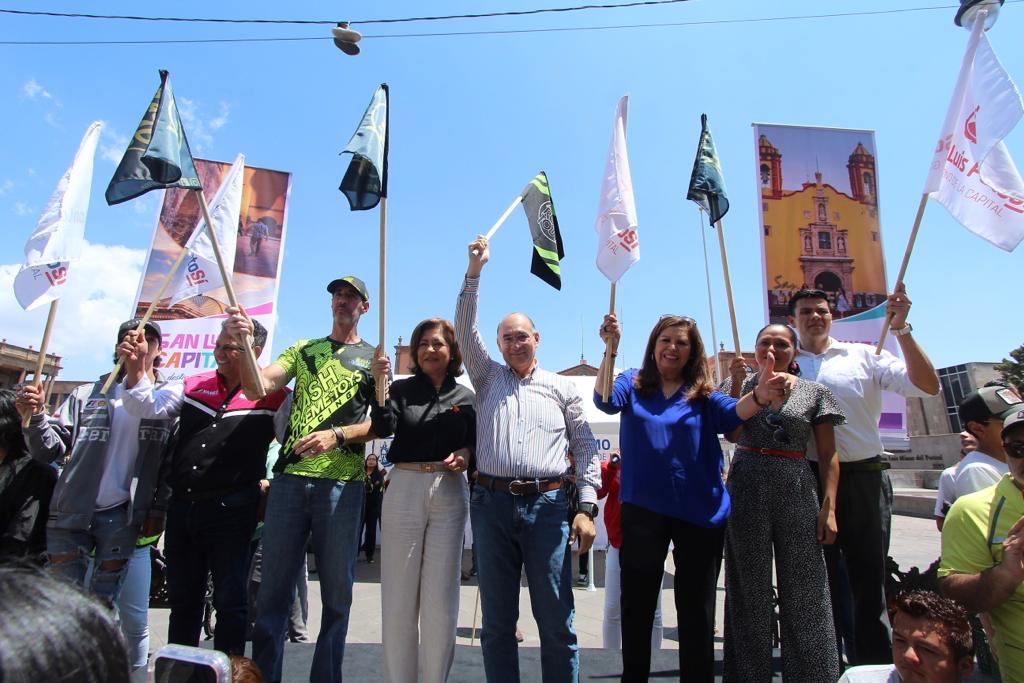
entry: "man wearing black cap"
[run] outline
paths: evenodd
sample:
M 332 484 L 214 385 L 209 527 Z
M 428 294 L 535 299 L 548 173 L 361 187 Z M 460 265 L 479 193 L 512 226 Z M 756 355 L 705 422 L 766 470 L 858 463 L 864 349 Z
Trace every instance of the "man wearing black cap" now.
M 175 420 L 167 418 L 143 419 L 132 416 L 122 407 L 123 383 L 116 383 L 106 395 L 99 392 L 107 376 L 102 376 L 97 382 L 78 387 L 70 394 L 55 416 L 47 417 L 42 389 L 29 385 L 21 389 L 16 402 L 21 413 L 32 415 L 25 435 L 30 454 L 40 462 L 66 461 L 51 499 L 47 535 L 47 550 L 51 572 L 82 585 L 91 554 L 94 567 L 89 589 L 112 604 L 120 591 L 128 561 L 135 549 L 141 529 L 146 536 L 153 523 L 148 518 L 158 480 L 163 452 Z M 142 366 L 150 381 L 161 387 L 155 368 L 161 347 L 161 330 L 155 322 L 147 322 L 143 330 L 149 345 Z M 117 337 L 117 345 L 142 322 L 136 319 L 121 324 Z
M 977 439 L 977 448 L 961 460 L 954 477 L 954 499 L 996 484 L 1008 471 L 1007 460 L 1001 437 L 1003 416 L 1015 408 L 1024 407 L 1020 397 L 1014 389 L 1006 385 L 999 383 L 983 387 L 967 395 L 958 406 L 958 414 L 964 429 Z
M 989 612 L 994 626 L 1001 678 L 1005 681 L 1024 681 L 1024 495 L 1024 405 L 1018 404 L 1002 415 L 1001 437 L 1010 471 L 994 485 L 958 499 L 951 507 L 942 531 L 942 556 L 939 570 L 940 588 L 944 595 L 959 602 L 970 612 Z
M 256 376 L 243 370 L 242 386 L 247 396 L 257 396 L 260 383 L 269 395 L 295 379 L 293 406 L 269 494 L 263 532 L 263 560 L 253 637 L 253 657 L 268 681 L 281 681 L 285 626 L 309 535 L 319 574 L 323 607 L 321 624 L 309 680 L 326 683 L 340 682 L 363 510 L 365 470 L 361 444 L 371 438 L 367 411 L 376 394 L 370 367 L 376 350 L 358 335 L 358 320 L 370 307 L 366 286 L 358 277 L 348 276 L 329 282 L 333 325 L 329 336 L 295 343 Z M 240 339 L 252 334 L 252 323 L 242 310 L 228 308 L 230 317 L 225 327 Z

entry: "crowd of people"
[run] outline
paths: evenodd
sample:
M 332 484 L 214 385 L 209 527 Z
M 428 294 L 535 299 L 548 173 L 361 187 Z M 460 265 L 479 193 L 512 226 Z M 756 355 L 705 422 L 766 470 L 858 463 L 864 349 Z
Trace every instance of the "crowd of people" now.
M 245 343 L 259 356 L 267 331 L 240 309 L 230 308 L 214 350 L 216 370 L 168 383 L 159 373 L 161 330 L 154 322 L 126 321 L 117 332 L 115 350 L 125 367 L 108 394 L 100 391 L 106 377 L 77 389 L 50 415 L 39 387 L 0 393 L 0 555 L 5 562 L 37 563 L 61 581 L 58 598 L 76 584 L 119 615 L 127 649 L 118 670 L 146 666 L 148 585 L 149 547 L 163 534 L 170 606 L 169 643 L 199 645 L 209 575 L 216 617 L 215 649 L 241 656 L 251 629 L 252 658 L 266 680 L 280 682 L 289 621 L 311 549 L 319 575 L 322 615 L 308 679 L 317 683 L 341 680 L 357 558 L 375 561 L 377 517 L 381 523 L 382 679 L 397 683 L 446 681 L 454 659 L 465 524 L 471 523 L 482 613 L 481 654 L 488 682 L 519 681 L 518 629 L 520 582 L 524 573 L 540 638 L 540 665 L 544 681 L 578 681 L 581 658 L 574 624 L 573 551 L 586 552 L 596 536 L 597 498 L 607 496 L 606 647 L 622 649 L 623 681 L 647 681 L 662 634 L 661 594 L 666 555 L 673 550 L 680 681 L 713 681 L 717 582 L 725 559 L 724 680 L 763 681 L 772 679 L 772 612 L 779 604 L 783 678 L 791 681 L 961 680 L 971 672 L 975 645 L 989 647 L 1005 681 L 1024 680 L 1024 405 L 1010 385 L 996 384 L 971 393 L 960 405 L 965 458 L 946 478 L 935 515 L 942 531 L 941 592 L 903 594 L 890 612 L 885 586 L 893 495 L 878 429 L 883 389 L 909 397 L 938 394 L 938 378 L 907 320 L 912 304 L 902 286 L 889 296 L 886 313 L 904 358 L 831 337 L 832 310 L 826 292 L 802 289 L 788 298 L 789 323 L 764 326 L 755 337 L 756 372 L 737 358 L 726 381 L 715 387 L 697 323 L 684 315 L 664 315 L 651 330 L 640 367 L 619 373 L 607 396 L 582 397 L 571 381 L 539 366 L 540 331 L 522 311 L 504 316 L 495 330 L 500 361 L 490 356 L 476 313 L 490 246 L 483 236 L 471 242 L 453 323 L 441 317 L 421 321 L 411 335 L 412 376 L 390 383 L 392 365 L 384 350 L 361 339 L 357 324 L 371 306 L 367 286 L 354 275 L 330 281 L 331 333 L 293 344 L 263 369 L 245 364 Z M 620 419 L 620 453 L 601 463 L 583 400 Z M 364 458 L 365 442 L 393 436 L 387 494 L 375 456 Z M 599 337 L 616 349 L 623 330 L 610 314 L 600 324 Z M 256 598 L 250 601 L 254 531 L 262 519 Z M 275 439 L 281 445 L 269 484 L 266 453 Z M 727 468 L 718 435 L 737 445 Z M 389 378 L 387 401 L 377 402 L 377 378 Z M 0 644 L 0 677 L 10 665 Z M 474 389 L 455 381 L 465 371 Z

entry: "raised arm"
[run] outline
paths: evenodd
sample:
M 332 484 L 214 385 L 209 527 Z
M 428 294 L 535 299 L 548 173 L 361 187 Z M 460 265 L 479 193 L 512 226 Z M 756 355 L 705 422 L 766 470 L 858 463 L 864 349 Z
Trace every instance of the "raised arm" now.
M 480 277 L 483 267 L 489 259 L 489 248 L 487 238 L 479 236 L 468 245 L 468 264 L 465 279 L 457 301 L 455 320 L 456 335 L 467 371 L 478 394 L 482 391 L 491 363 L 486 346 L 479 332 L 477 321 L 478 289 Z
M 891 316 L 890 328 L 894 335 L 901 349 L 909 378 L 915 387 L 933 396 L 938 394 L 940 385 L 937 374 L 930 360 L 917 343 L 910 331 L 902 335 L 897 333 L 907 327 L 907 320 L 912 303 L 906 294 L 905 285 L 901 282 L 894 293 L 889 295 L 886 306 L 887 313 Z
M 247 364 L 243 364 L 242 379 L 242 388 L 246 397 L 254 400 L 260 397 L 259 387 L 261 383 L 265 394 L 268 395 L 284 387 L 291 381 L 292 377 L 282 366 L 275 362 L 261 369 L 258 376 L 249 368 Z M 224 328 L 236 336 L 239 344 L 246 345 L 246 339 L 251 339 L 254 332 L 252 322 L 244 310 L 236 307 L 229 307 L 225 310 L 229 315 Z
M 81 397 L 78 389 L 69 395 L 53 418 L 46 416 L 43 387 L 27 384 L 20 389 L 16 398 L 16 407 L 21 415 L 30 415 L 29 425 L 23 431 L 28 452 L 34 459 L 46 463 L 50 463 L 63 459 L 71 450 Z

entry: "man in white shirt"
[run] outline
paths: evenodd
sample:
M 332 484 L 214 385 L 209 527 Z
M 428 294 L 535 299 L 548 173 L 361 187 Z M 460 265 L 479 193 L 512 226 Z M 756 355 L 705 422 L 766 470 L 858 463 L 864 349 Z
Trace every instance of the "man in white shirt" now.
M 839 562 L 845 562 L 852 600 L 853 632 L 845 647 L 849 664 L 886 663 L 891 662 L 891 633 L 884 591 L 891 518 L 892 488 L 882 456 L 883 449 L 878 427 L 881 414 L 882 390 L 891 391 L 907 397 L 933 395 L 939 392 L 939 382 L 933 366 L 911 335 L 912 327 L 906 322 L 911 303 L 902 285 L 886 303 L 891 331 L 901 348 L 905 362 L 885 351 L 877 356 L 870 345 L 838 341 L 830 336 L 832 317 L 826 293 L 819 290 L 800 290 L 791 297 L 789 322 L 799 333 L 800 348 L 797 358 L 802 377 L 825 384 L 837 398 L 848 421 L 834 430 L 840 462 L 840 475 L 836 512 L 839 531 L 834 545 L 824 547 L 829 574 L 834 615 L 838 615 L 839 596 Z M 835 619 L 837 639 L 842 631 L 839 618 Z
M 965 430 L 975 437 L 978 445 L 976 450 L 968 455 L 961 461 L 954 478 L 954 499 L 994 485 L 1008 472 L 1007 458 L 1001 436 L 1003 418 L 1022 405 L 1021 398 L 1012 387 L 1000 383 L 990 386 L 986 386 L 968 394 L 958 406 L 958 413 Z
M 909 683 L 913 681 L 932 683 L 959 683 L 967 679 L 973 671 L 973 642 L 966 612 L 958 603 L 928 591 L 914 591 L 902 594 L 896 599 L 893 623 L 893 640 L 892 653 L 894 664 L 859 666 L 846 671 L 838 683 Z
M 955 488 L 955 478 L 960 462 L 943 470 L 939 478 L 934 515 L 937 529 L 941 532 L 946 514 L 956 498 Z M 961 444 L 960 457 L 961 461 L 970 453 L 978 449 L 977 439 L 968 431 L 961 431 L 959 435 Z

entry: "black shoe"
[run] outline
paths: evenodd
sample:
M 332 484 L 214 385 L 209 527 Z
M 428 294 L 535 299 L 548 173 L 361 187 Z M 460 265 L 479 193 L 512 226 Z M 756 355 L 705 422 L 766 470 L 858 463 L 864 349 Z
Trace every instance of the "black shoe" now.
M 375 564 L 375 559 L 372 557 L 368 557 L 367 559 L 367 563 L 370 564 Z
M 577 585 L 582 586 L 587 586 L 589 583 L 589 576 L 586 574 L 581 574 L 576 581 Z

